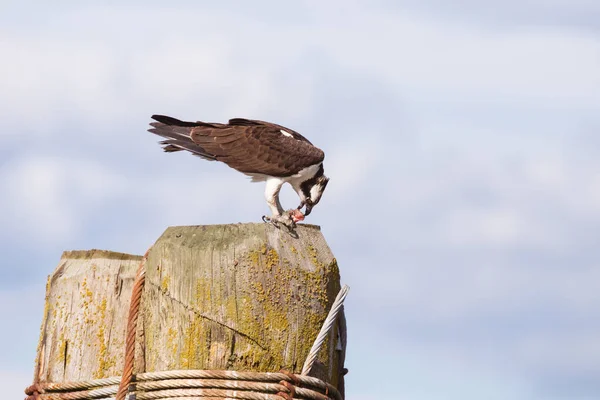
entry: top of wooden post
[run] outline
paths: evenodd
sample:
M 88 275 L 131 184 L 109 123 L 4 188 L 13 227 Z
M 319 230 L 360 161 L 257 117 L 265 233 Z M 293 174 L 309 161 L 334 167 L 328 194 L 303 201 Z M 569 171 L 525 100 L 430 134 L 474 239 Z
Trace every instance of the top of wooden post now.
M 123 253 L 113 251 L 94 249 L 89 250 L 76 250 L 64 251 L 61 257 L 63 259 L 72 259 L 70 260 L 79 259 L 88 260 L 96 258 L 97 259 L 126 260 L 141 261 L 142 256 Z
M 340 278 L 337 263 L 317 225 L 298 224 L 295 236 L 264 222 L 222 225 L 176 226 L 168 228 L 150 249 L 146 265 L 146 281 L 138 330 L 138 347 L 136 353 L 135 372 L 183 369 L 221 369 L 262 371 L 278 371 L 283 368 L 298 373 L 340 288 Z M 38 375 L 42 381 L 74 381 L 119 375 L 122 370 L 126 317 L 133 278 L 140 256 L 101 250 L 64 252 L 58 267 L 49 279 L 44 320 L 38 353 L 39 363 Z M 341 380 L 345 349 L 345 327 L 338 326 L 332 332 L 321 352 L 311 374 L 335 385 Z

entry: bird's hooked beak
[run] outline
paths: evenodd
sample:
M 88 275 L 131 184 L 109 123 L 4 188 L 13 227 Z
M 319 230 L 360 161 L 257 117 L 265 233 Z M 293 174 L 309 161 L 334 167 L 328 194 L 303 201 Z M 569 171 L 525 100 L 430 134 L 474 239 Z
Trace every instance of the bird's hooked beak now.
M 313 204 L 311 200 L 310 199 L 306 199 L 305 202 L 305 206 L 306 206 L 305 210 L 304 215 L 307 216 L 311 213 L 313 206 Z

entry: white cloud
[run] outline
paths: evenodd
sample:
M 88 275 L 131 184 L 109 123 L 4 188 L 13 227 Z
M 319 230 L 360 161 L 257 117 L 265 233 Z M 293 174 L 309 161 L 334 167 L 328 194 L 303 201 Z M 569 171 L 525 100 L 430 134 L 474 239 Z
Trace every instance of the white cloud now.
M 419 98 L 426 97 L 441 97 L 455 101 L 480 101 L 491 98 L 498 103 L 521 103 L 538 106 L 593 107 L 600 104 L 600 77 L 596 72 L 600 66 L 599 45 L 593 37 L 554 28 L 536 28 L 508 32 L 488 31 L 483 28 L 428 20 L 411 16 L 373 14 L 367 12 L 349 23 L 370 26 L 370 35 L 366 36 L 358 29 L 343 31 L 333 30 L 314 32 L 315 36 L 326 36 L 331 38 L 324 43 L 330 53 L 344 64 L 352 65 L 380 74 L 396 84 L 407 96 Z M 361 49 L 360 57 L 356 57 L 356 48 Z
M 34 362 L 42 314 L 44 307 L 44 284 L 32 284 L 6 290 L 0 290 L 0 320 L 5 323 L 5 329 L 0 330 L 0 341 L 5 345 L 0 356 L 0 383 L 4 398 L 25 398 L 24 389 L 32 384 L 34 369 Z
M 589 322 L 597 314 L 593 307 L 600 299 L 593 283 L 600 277 L 594 266 L 577 266 L 577 272 L 572 268 L 547 265 L 529 265 L 499 256 L 495 253 L 475 258 L 465 258 L 452 252 L 453 257 L 463 261 L 463 265 L 442 253 L 431 261 L 412 261 L 407 257 L 403 257 L 401 270 L 396 264 L 381 268 L 381 275 L 370 275 L 345 269 L 344 278 L 356 287 L 352 294 L 359 297 L 361 305 L 372 311 L 388 315 L 388 321 L 382 324 L 408 323 L 433 329 L 463 324 L 469 326 L 480 319 L 486 320 L 482 324 L 490 324 L 492 320 L 501 325 L 506 319 L 538 310 L 554 310 L 561 313 L 556 318 L 563 318 L 565 309 L 574 318 Z M 359 259 L 357 265 L 370 266 L 368 259 Z
M 98 212 L 109 213 L 123 224 L 132 224 L 135 220 L 123 220 L 123 215 L 138 213 L 142 219 L 140 228 L 163 230 L 165 226 L 204 222 L 209 223 L 226 222 L 218 219 L 224 214 L 243 220 L 245 215 L 254 215 L 254 220 L 259 222 L 261 214 L 268 212 L 263 198 L 264 184 L 251 182 L 248 178 L 220 164 L 203 161 L 185 154 L 165 155 L 156 145 L 157 163 L 125 168 L 122 163 L 113 164 L 107 159 L 91 159 L 44 156 L 31 154 L 15 159 L 4 165 L 0 173 L 0 185 L 7 189 L 0 200 L 0 205 L 6 212 L 0 215 L 0 223 L 13 229 L 2 233 L 13 237 L 17 234 L 48 246 L 63 243 L 82 243 L 81 237 L 87 232 L 95 231 L 92 227 L 106 219 L 101 217 Z M 123 227 L 114 227 L 112 235 L 122 238 L 121 248 L 139 252 L 152 242 L 138 242 L 139 235 L 122 234 Z
M 313 25 L 308 31 L 293 24 L 281 27 L 275 36 L 269 26 L 244 16 L 213 10 L 204 10 L 200 25 L 195 10 L 159 9 L 129 10 L 110 7 L 79 10 L 60 14 L 41 29 L 48 29 L 47 34 L 34 36 L 13 36 L 5 31 L 0 38 L 0 51 L 12 60 L 0 66 L 0 91 L 10 96 L 2 112 L 4 118 L 19 120 L 19 128 L 48 133 L 58 122 L 85 115 L 87 123 L 109 125 L 116 118 L 138 112 L 147 114 L 149 109 L 176 109 L 183 115 L 214 115 L 224 118 L 241 112 L 254 115 L 277 106 L 278 114 L 292 108 L 295 114 L 307 112 L 311 96 L 311 55 L 322 51 L 340 68 L 359 70 L 386 81 L 411 99 L 442 98 L 454 101 L 520 103 L 535 107 L 592 108 L 600 105 L 600 55 L 598 43 L 593 36 L 558 28 L 544 27 L 507 31 L 487 30 L 479 26 L 443 22 L 414 15 L 378 11 L 357 4 L 349 5 L 342 21 L 337 10 L 324 7 L 313 14 Z M 137 44 L 139 32 L 133 32 L 131 22 L 143 18 L 149 46 Z M 82 30 L 83 36 L 67 35 L 61 32 L 69 27 Z M 236 31 L 222 30 L 223 24 L 236 26 Z M 287 75 L 285 80 L 276 79 L 282 72 Z M 109 24 L 115 33 L 105 32 Z
M 113 79 L 115 72 L 115 58 L 108 43 L 89 42 L 73 37 L 66 41 L 45 37 L 28 38 L 24 37 L 12 37 L 5 32 L 0 38 L 0 51 L 10 56 L 11 62 L 3 63 L 0 67 L 0 91 L 7 97 L 3 104 L 2 114 L 11 129 L 3 129 L 1 135 L 16 135 L 48 133 L 61 126 L 61 122 L 72 120 L 74 116 L 83 113 L 92 121 L 102 119 L 106 115 L 120 109 L 123 105 L 113 93 Z
M 21 399 L 26 397 L 24 392 L 25 388 L 32 384 L 33 370 L 31 372 L 23 371 L 15 371 L 15 367 L 8 365 L 0 365 L 0 384 L 3 389 L 3 395 L 6 398 L 17 399 Z
M 585 330 L 561 332 L 560 327 L 556 327 L 556 332 L 536 332 L 535 334 L 525 335 L 518 339 L 515 348 L 515 355 L 521 359 L 523 364 L 532 369 L 553 369 L 552 373 L 565 374 L 576 371 L 597 375 L 600 371 L 600 364 L 598 360 L 600 356 L 600 341 L 597 330 Z
M 382 3 L 398 12 L 412 11 L 425 12 L 440 19 L 448 19 L 500 29 L 508 27 L 537 26 L 547 26 L 551 25 L 566 26 L 582 30 L 598 28 L 597 20 L 592 17 L 600 11 L 596 0 L 554 0 L 550 1 L 538 0 L 516 1 L 504 1 L 494 3 L 492 7 L 487 3 L 476 0 L 461 0 L 451 3 L 441 0 L 396 0 L 390 1 L 383 0 Z
M 506 246 L 514 246 L 529 241 L 545 241 L 544 232 L 539 232 L 526 221 L 526 217 L 515 210 L 505 209 L 493 209 L 479 210 L 472 208 L 452 211 L 442 223 L 441 229 L 446 243 L 452 246 L 475 246 L 479 245 Z
M 336 146 L 332 146 L 331 151 L 327 153 L 325 164 L 326 168 L 325 173 L 334 179 L 329 182 L 326 192 L 328 197 L 332 197 L 326 201 L 330 204 L 342 204 L 356 192 L 358 188 L 365 187 L 369 187 L 369 190 L 379 190 L 383 192 L 384 188 L 372 188 L 370 184 L 366 184 L 366 180 L 370 178 L 377 179 L 377 173 L 374 169 L 376 164 L 377 155 L 381 150 L 381 145 L 364 138 L 353 138 L 351 137 Z M 372 194 L 376 196 L 377 192 Z
M 11 234 L 25 235 L 31 239 L 49 243 L 60 242 L 71 238 L 81 230 L 82 214 L 92 212 L 94 207 L 123 190 L 126 184 L 118 174 L 105 168 L 93 161 L 81 159 L 63 159 L 40 156 L 31 156 L 15 159 L 0 170 L 0 183 L 7 189 L 0 200 L 3 209 L 8 211 L 0 216 L 3 225 L 13 227 Z
M 373 169 L 379 178 L 356 190 L 377 193 L 376 188 L 385 187 L 383 210 L 377 196 L 366 199 L 358 208 L 370 211 L 359 225 L 345 224 L 337 235 L 350 235 L 356 242 L 350 258 L 341 262 L 351 263 L 354 269 L 346 269 L 344 277 L 359 288 L 355 293 L 369 310 L 393 310 L 396 320 L 409 319 L 418 323 L 447 324 L 472 323 L 483 316 L 503 318 L 533 310 L 564 309 L 586 321 L 596 317 L 593 307 L 600 299 L 594 284 L 599 278 L 594 257 L 589 253 L 591 244 L 582 240 L 584 226 L 596 226 L 597 206 L 588 200 L 597 182 L 592 164 L 567 155 L 559 156 L 561 147 L 548 139 L 544 152 L 505 152 L 501 142 L 489 141 L 488 148 L 497 150 L 478 153 L 466 142 L 466 150 L 460 152 L 463 141 L 456 142 L 453 147 L 429 148 L 425 152 L 408 148 L 405 153 L 390 147 L 381 157 L 386 160 L 392 157 L 402 158 L 410 166 L 386 170 L 379 165 Z M 378 273 L 364 273 L 376 262 Z M 369 239 L 359 232 L 368 232 Z M 502 140 L 488 135 L 487 139 Z

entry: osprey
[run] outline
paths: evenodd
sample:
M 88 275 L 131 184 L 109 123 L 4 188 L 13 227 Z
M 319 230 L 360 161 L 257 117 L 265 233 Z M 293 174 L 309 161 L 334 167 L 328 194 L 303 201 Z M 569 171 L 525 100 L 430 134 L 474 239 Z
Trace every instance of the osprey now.
M 269 220 L 276 224 L 280 222 L 291 227 L 298 221 L 309 215 L 312 209 L 320 200 L 329 180 L 324 174 L 323 162 L 325 153 L 315 146 L 303 136 L 291 129 L 269 122 L 239 118 L 230 119 L 227 123 L 188 122 L 161 115 L 152 115 L 152 127 L 148 131 L 164 138 L 160 143 L 166 152 L 174 152 L 185 150 L 206 160 L 223 162 L 230 167 L 251 177 L 253 182 L 266 182 L 265 197 L 272 214 L 271 217 L 263 217 L 263 220 Z M 289 183 L 300 197 L 300 204 L 296 209 L 285 212 L 278 197 L 283 183 Z M 300 210 L 305 206 L 304 215 Z

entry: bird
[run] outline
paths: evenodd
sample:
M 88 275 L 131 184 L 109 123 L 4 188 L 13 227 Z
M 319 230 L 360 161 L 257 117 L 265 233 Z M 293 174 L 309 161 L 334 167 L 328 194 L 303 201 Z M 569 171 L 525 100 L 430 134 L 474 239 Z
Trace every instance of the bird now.
M 288 227 L 294 227 L 296 222 L 303 220 L 320 201 L 329 181 L 325 175 L 323 163 L 325 156 L 324 151 L 314 145 L 307 139 L 296 131 L 274 123 L 242 118 L 232 118 L 226 123 L 217 123 L 197 121 L 190 122 L 163 115 L 153 115 L 148 131 L 164 138 L 159 142 L 165 152 L 187 151 L 205 160 L 223 162 L 228 166 L 250 177 L 253 182 L 266 182 L 264 195 L 272 216 L 263 216 L 263 221 L 272 223 L 276 225 L 283 224 Z M 280 202 L 279 193 L 285 183 L 290 184 L 300 199 L 300 204 L 296 209 L 284 210 Z M 300 211 L 305 206 L 305 212 Z

